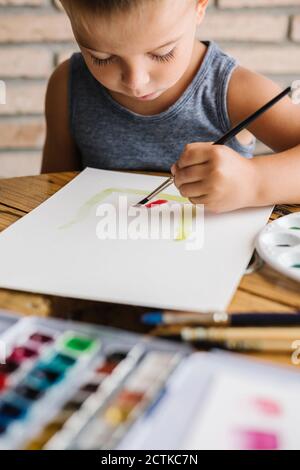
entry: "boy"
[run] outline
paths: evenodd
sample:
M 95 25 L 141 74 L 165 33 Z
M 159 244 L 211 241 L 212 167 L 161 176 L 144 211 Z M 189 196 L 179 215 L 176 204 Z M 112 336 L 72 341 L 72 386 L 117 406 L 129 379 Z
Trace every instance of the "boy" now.
M 81 51 L 57 67 L 49 81 L 46 100 L 47 135 L 44 150 L 42 172 L 69 171 L 91 166 L 106 169 L 170 171 L 175 175 L 175 184 L 182 195 L 195 204 L 204 204 L 207 210 L 216 213 L 248 207 L 285 203 L 300 203 L 300 106 L 295 106 L 288 97 L 276 105 L 225 146 L 211 146 L 212 142 L 279 93 L 280 89 L 272 81 L 237 64 L 235 60 L 226 54 L 213 42 L 201 42 L 196 37 L 196 29 L 203 21 L 209 0 L 60 0 L 71 21 L 75 38 Z M 252 158 L 255 140 L 253 135 L 273 149 L 276 154 Z

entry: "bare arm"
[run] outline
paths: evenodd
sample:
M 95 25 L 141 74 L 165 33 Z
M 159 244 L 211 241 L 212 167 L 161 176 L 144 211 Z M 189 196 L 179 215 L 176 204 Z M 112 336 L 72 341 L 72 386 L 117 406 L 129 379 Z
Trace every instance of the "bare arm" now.
M 69 59 L 58 66 L 51 76 L 49 80 L 46 96 L 45 106 L 46 126 L 46 137 L 43 152 L 43 157 L 41 173 L 45 173 L 65 171 L 73 171 L 80 170 L 80 156 L 74 140 L 71 135 L 69 127 L 68 106 L 68 87 Z
M 255 170 L 257 186 L 257 200 L 255 205 L 263 205 L 285 203 L 295 204 L 300 203 L 300 186 L 299 182 L 300 168 L 300 106 L 292 104 L 290 98 L 286 97 L 249 126 L 248 130 L 264 143 L 274 150 L 275 154 L 255 157 L 253 163 Z M 249 115 L 278 94 L 281 90 L 277 85 L 267 78 L 239 66 L 234 73 L 230 82 L 228 93 L 228 111 L 233 126 Z

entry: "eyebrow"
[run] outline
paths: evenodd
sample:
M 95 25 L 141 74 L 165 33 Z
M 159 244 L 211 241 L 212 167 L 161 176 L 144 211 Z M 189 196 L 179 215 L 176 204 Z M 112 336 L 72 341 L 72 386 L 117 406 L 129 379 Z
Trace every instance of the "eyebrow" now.
M 165 44 L 152 49 L 152 51 L 159 49 L 160 49 L 174 43 L 179 40 L 182 36 L 181 36 L 169 41 Z M 98 51 L 94 50 L 87 45 L 86 45 L 81 42 L 80 43 L 77 41 L 79 46 L 83 47 L 90 50 L 90 51 L 98 53 L 110 54 L 110 53 L 103 51 Z M 150 52 L 149 50 L 148 52 Z M 112 53 L 111 55 L 113 55 Z

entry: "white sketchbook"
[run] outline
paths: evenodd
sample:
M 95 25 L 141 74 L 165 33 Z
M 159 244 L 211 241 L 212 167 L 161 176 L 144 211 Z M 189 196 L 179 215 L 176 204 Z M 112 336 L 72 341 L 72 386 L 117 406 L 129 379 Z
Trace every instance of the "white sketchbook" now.
M 66 186 L 30 213 L 0 233 L 0 287 L 61 296 L 161 308 L 195 311 L 222 310 L 227 308 L 252 255 L 256 236 L 266 223 L 272 211 L 271 207 L 240 210 L 224 214 L 210 214 L 194 208 L 186 199 L 182 198 L 174 185 L 153 200 L 165 203 L 140 209 L 137 216 L 127 217 L 126 200 L 131 207 L 166 179 L 161 177 L 86 168 Z M 175 218 L 162 218 L 175 206 L 182 209 Z

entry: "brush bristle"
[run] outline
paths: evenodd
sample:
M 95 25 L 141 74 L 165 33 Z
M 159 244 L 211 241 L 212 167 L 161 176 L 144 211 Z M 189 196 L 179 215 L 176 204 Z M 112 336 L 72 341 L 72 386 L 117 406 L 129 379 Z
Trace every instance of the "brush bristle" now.
M 136 204 L 135 205 L 134 207 L 139 207 L 144 205 L 148 203 L 149 202 L 148 198 L 146 198 Z

